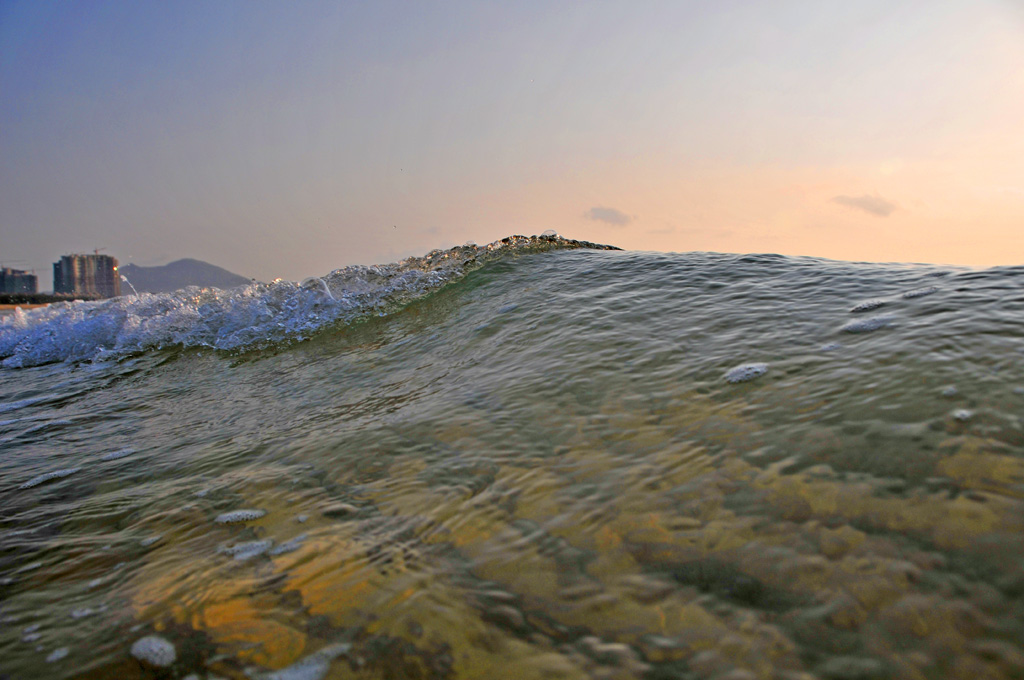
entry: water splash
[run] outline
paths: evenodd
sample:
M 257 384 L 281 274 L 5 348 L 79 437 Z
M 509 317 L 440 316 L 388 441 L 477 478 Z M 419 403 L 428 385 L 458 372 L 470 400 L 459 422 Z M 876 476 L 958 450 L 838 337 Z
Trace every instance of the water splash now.
M 129 280 L 125 275 L 121 274 L 120 278 L 123 282 L 128 284 L 128 285 L 132 290 L 136 297 L 139 297 L 139 293 L 134 287 Z

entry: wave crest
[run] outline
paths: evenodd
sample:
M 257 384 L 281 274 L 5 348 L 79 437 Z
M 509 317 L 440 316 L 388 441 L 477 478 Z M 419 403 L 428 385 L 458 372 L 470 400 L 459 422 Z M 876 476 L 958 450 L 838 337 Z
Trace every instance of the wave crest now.
M 540 236 L 511 236 L 484 246 L 469 244 L 385 265 L 343 267 L 323 277 L 311 277 L 299 283 L 287 281 L 257 282 L 231 290 L 191 287 L 170 294 L 142 294 L 92 302 L 65 302 L 27 311 L 19 309 L 0 323 L 0 365 L 10 369 L 56 362 L 113 359 L 165 347 L 207 347 L 222 350 L 251 350 L 307 338 L 328 327 L 375 315 L 380 316 L 455 281 L 488 262 L 508 256 L 552 250 L 582 248 L 609 250 L 617 248 L 547 234 Z

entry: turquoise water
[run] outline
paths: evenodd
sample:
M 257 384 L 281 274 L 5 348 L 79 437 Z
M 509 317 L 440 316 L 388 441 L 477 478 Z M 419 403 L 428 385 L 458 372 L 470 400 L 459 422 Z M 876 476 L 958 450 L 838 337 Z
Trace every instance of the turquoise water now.
M 454 249 L 383 267 L 345 269 L 311 280 L 53 306 L 5 317 L 0 328 L 0 677 L 453 678 L 1015 678 L 1024 674 L 1024 270 L 849 263 L 769 255 L 665 254 L 598 250 L 553 236 Z

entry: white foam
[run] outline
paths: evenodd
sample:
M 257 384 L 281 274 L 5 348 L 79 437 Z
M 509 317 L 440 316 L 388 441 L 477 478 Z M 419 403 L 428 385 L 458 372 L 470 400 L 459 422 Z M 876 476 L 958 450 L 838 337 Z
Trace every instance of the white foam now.
M 135 450 L 131 448 L 123 448 L 123 449 L 105 454 L 105 455 L 100 458 L 101 461 L 108 461 L 117 460 L 131 455 L 135 453 Z
M 32 488 L 51 480 L 65 477 L 80 471 L 81 468 L 68 468 L 54 471 L 37 476 L 22 484 L 17 488 L 22 489 Z
M 174 646 L 164 638 L 155 635 L 141 638 L 132 645 L 130 652 L 137 659 L 157 667 L 169 667 L 176 661 L 176 651 Z
M 51 654 L 47 656 L 46 661 L 49 663 L 53 663 L 57 661 L 61 660 L 66 657 L 69 653 L 69 648 L 65 647 L 61 647 L 53 651 Z
M 0 403 L 0 413 L 3 413 L 24 408 L 51 398 L 46 396 L 19 400 L 12 402 Z
M 292 552 L 298 549 L 307 538 L 307 534 L 303 534 L 277 546 L 270 550 L 270 555 L 277 556 Z
M 973 411 L 966 409 L 958 409 L 952 412 L 952 417 L 956 420 L 961 422 L 965 422 L 971 419 L 974 415 Z
M 859 313 L 879 308 L 887 304 L 886 300 L 874 299 L 872 300 L 864 301 L 854 306 L 850 311 L 852 313 Z
M 746 382 L 757 378 L 767 373 L 768 369 L 768 364 L 764 363 L 751 363 L 747 364 L 742 364 L 731 369 L 724 375 L 727 382 L 734 383 Z
M 908 291 L 902 294 L 902 297 L 909 299 L 931 295 L 939 290 L 937 287 L 929 286 Z
M 316 652 L 285 668 L 271 672 L 252 675 L 257 680 L 321 680 L 327 675 L 332 661 L 338 657 L 348 653 L 351 648 L 350 644 L 340 643 L 327 646 Z
M 269 551 L 274 543 L 272 540 L 261 540 L 236 544 L 229 546 L 221 547 L 220 552 L 230 555 L 236 560 L 243 561 L 263 554 Z
M 225 524 L 237 523 L 255 520 L 261 518 L 266 515 L 266 511 L 259 509 L 242 509 L 225 513 L 218 515 L 215 519 L 216 523 Z
M 872 332 L 887 327 L 892 321 L 887 317 L 872 317 L 865 319 L 859 320 L 848 323 L 842 326 L 840 330 L 850 333 L 861 333 Z

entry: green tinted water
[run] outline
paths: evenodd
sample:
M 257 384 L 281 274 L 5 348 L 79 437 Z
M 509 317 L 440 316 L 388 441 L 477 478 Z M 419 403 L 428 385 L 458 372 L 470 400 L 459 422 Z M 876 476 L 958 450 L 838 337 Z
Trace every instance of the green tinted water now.
M 1024 272 L 1013 268 L 983 272 L 854 264 L 790 258 L 573 251 L 504 258 L 386 317 L 335 328 L 303 343 L 242 354 L 171 348 L 116 362 L 7 370 L 2 419 L 0 669 L 12 677 L 251 677 L 286 669 L 295 678 L 1009 678 L 1024 675 L 1024 360 Z M 136 650 L 131 647 L 153 635 L 174 647 L 173 662 Z M 764 365 L 730 382 L 730 370 L 745 365 Z M 19 489 L 46 472 L 78 470 Z

